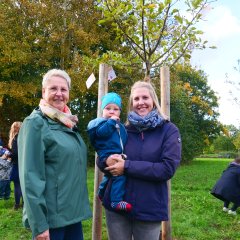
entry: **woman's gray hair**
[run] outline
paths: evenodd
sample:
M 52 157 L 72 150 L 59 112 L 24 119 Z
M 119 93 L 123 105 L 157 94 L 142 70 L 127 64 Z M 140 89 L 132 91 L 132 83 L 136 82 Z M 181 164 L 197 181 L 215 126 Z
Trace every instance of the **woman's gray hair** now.
M 43 77 L 42 83 L 42 87 L 45 87 L 49 79 L 54 76 L 58 76 L 64 78 L 67 82 L 67 83 L 70 90 L 71 84 L 71 79 L 69 75 L 64 70 L 58 69 L 52 69 L 48 71 Z

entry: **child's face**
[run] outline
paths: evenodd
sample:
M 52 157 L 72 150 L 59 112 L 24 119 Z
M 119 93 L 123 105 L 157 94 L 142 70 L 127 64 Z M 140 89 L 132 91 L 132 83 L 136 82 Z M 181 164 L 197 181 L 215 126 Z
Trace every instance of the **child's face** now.
M 121 112 L 119 107 L 115 104 L 108 104 L 103 110 L 103 117 L 106 118 L 111 118 L 113 116 L 119 117 L 120 116 L 120 112 Z

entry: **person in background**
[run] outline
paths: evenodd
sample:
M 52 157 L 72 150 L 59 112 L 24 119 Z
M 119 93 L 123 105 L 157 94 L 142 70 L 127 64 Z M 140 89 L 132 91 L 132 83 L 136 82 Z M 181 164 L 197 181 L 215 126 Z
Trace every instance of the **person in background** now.
M 2 147 L 4 146 L 0 146 L 0 157 L 4 155 L 4 153 L 9 149 Z
M 103 96 L 102 101 L 101 107 L 103 112 L 101 118 L 96 118 L 90 121 L 87 128 L 88 132 L 91 142 L 95 149 L 99 157 L 99 161 L 103 161 L 107 158 L 112 154 L 116 153 L 123 154 L 124 149 L 127 139 L 127 134 L 124 125 L 120 121 L 120 115 L 122 106 L 121 102 L 121 98 L 118 94 L 111 92 Z M 125 189 L 126 177 L 123 175 L 119 176 L 112 176 L 111 195 L 111 207 L 116 210 L 131 211 L 131 205 L 123 200 Z M 99 188 L 98 196 L 101 200 L 103 198 L 105 190 L 109 180 L 109 175 L 105 174 Z M 114 161 L 112 164 L 116 163 Z
M 0 133 L 0 148 L 2 146 L 3 148 L 4 144 Z
M 106 223 L 108 232 L 109 240 L 159 240 L 161 221 L 168 221 L 168 192 L 167 181 L 173 177 L 181 159 L 181 140 L 179 131 L 177 127 L 167 119 L 162 112 L 153 86 L 150 82 L 138 81 L 132 86 L 129 101 L 128 121 L 126 127 L 128 135 L 128 139 L 125 148 L 126 160 L 122 159 L 121 155 L 114 154 L 109 156 L 105 162 L 97 162 L 98 166 L 104 171 L 108 171 L 114 176 L 126 175 L 127 180 L 126 185 L 125 201 L 131 204 L 133 210 L 129 212 L 116 212 L 112 211 L 109 200 L 110 191 L 108 186 L 111 186 L 111 179 L 106 189 L 103 200 L 106 216 Z M 107 166 L 114 160 L 117 161 L 114 165 Z
M 220 178 L 216 183 L 212 189 L 211 194 L 215 197 L 223 201 L 224 202 L 223 209 L 224 212 L 228 212 L 228 214 L 236 215 L 237 214 L 236 210 L 240 205 L 240 157 L 236 157 L 228 166 L 223 172 Z M 233 203 L 231 208 L 229 208 L 230 203 Z
M 10 156 L 10 152 L 9 151 L 5 151 L 5 152 L 0 158 L 0 200 L 5 199 L 3 200 L 8 200 L 10 197 L 11 192 L 10 183 L 10 175 L 12 168 L 11 158 L 8 156 Z
M 86 146 L 78 130 L 77 125 L 78 120 L 77 116 L 72 114 L 67 104 L 69 100 L 69 93 L 71 84 L 71 80 L 69 76 L 64 70 L 56 69 L 50 69 L 44 76 L 42 82 L 42 98 L 37 108 L 24 121 L 19 134 L 19 163 L 20 179 L 24 201 L 23 220 L 26 227 L 30 227 L 34 240 L 62 240 L 66 239 L 83 240 L 82 221 L 91 217 L 92 215 L 89 202 L 87 186 L 87 151 Z
M 20 208 L 20 203 L 22 195 L 20 184 L 19 174 L 18 163 L 18 142 L 17 144 L 18 134 L 22 124 L 22 122 L 17 121 L 12 124 L 9 133 L 9 139 L 8 146 L 11 152 L 10 158 L 13 165 L 10 177 L 10 180 L 13 181 L 14 185 L 14 196 L 15 200 L 14 209 L 17 210 Z

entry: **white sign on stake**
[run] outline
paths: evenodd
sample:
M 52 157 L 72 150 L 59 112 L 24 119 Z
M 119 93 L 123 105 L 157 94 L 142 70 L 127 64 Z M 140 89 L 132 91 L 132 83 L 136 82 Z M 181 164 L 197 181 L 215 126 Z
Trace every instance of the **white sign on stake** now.
M 87 88 L 89 89 L 96 79 L 93 73 L 92 73 L 87 80 L 86 83 Z
M 111 68 L 108 73 L 108 81 L 111 81 L 117 77 L 115 73 L 115 72 L 112 67 Z
M 142 69 L 145 70 L 146 68 L 146 63 L 144 61 L 143 64 Z

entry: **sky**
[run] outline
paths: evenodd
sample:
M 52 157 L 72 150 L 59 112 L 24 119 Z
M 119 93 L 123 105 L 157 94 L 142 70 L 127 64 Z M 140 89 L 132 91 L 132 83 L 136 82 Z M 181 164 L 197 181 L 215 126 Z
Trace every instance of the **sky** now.
M 231 90 L 234 96 L 238 95 L 240 100 L 240 90 L 237 92 L 237 83 L 240 83 L 240 72 L 233 69 L 238 65 L 237 62 L 240 57 L 240 0 L 219 0 L 212 3 L 206 12 L 203 21 L 196 27 L 204 31 L 203 39 L 208 41 L 209 45 L 213 45 L 217 47 L 217 49 L 194 50 L 191 61 L 192 65 L 204 71 L 207 75 L 208 83 L 212 90 L 214 90 L 219 98 L 219 112 L 220 114 L 219 121 L 224 124 L 228 125 L 232 124 L 239 128 L 240 126 L 240 104 L 238 105 L 233 101 L 230 92 Z M 226 84 L 227 79 L 233 82 L 235 84 Z

